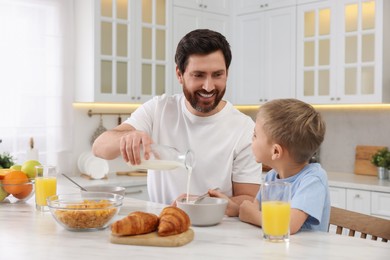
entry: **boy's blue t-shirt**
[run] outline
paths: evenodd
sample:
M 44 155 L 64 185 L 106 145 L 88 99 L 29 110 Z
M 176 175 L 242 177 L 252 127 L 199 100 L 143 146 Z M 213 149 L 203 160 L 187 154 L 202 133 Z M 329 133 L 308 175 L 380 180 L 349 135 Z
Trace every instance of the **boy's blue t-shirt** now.
M 302 210 L 309 215 L 300 230 L 314 230 L 327 232 L 329 223 L 330 213 L 330 198 L 328 186 L 327 175 L 324 169 L 317 163 L 312 163 L 307 165 L 297 174 L 285 179 L 279 179 L 276 171 L 272 169 L 267 174 L 264 181 L 274 181 L 287 182 L 291 183 L 291 208 Z M 261 189 L 256 197 L 259 202 L 261 202 Z

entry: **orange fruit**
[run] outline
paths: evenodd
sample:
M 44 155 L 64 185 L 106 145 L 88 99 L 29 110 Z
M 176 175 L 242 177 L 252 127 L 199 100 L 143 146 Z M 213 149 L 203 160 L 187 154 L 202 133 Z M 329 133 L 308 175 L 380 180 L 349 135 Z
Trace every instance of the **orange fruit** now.
M 29 185 L 18 185 L 16 184 L 21 184 L 29 182 L 29 180 L 27 176 L 24 172 L 20 171 L 11 171 L 4 176 L 3 181 L 3 189 L 7 192 L 13 195 L 18 194 L 23 192 L 30 187 L 27 186 Z
M 23 199 L 30 195 L 31 191 L 32 193 L 33 188 L 32 184 L 26 184 L 21 186 L 25 187 L 24 188 L 24 191 L 20 193 L 16 194 L 13 194 L 13 196 L 19 199 Z
M 10 172 L 15 170 L 11 169 L 5 168 L 7 169 L 0 169 L 0 180 L 3 180 L 5 176 L 6 175 Z

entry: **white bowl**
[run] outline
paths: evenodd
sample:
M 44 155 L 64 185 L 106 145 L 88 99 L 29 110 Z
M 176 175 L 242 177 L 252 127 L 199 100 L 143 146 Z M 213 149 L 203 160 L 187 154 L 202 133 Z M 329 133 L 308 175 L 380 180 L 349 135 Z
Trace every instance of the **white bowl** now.
M 189 204 L 184 200 L 179 201 L 179 200 L 176 201 L 177 207 L 185 211 L 189 215 L 191 222 L 192 226 L 210 226 L 219 224 L 222 220 L 225 214 L 225 211 L 227 207 L 228 202 L 226 199 L 211 197 L 206 197 L 200 201 L 195 204 L 189 200 Z

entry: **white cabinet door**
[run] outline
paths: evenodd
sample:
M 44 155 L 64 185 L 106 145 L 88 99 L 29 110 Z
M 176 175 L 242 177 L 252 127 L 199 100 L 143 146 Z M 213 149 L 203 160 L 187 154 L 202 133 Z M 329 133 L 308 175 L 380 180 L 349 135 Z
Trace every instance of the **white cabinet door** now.
M 235 9 L 237 14 L 243 14 L 257 12 L 262 11 L 279 8 L 291 6 L 293 6 L 296 4 L 296 0 L 241 0 L 239 1 L 235 1 L 236 7 Z
M 329 187 L 329 188 L 331 203 L 332 206 L 345 209 L 346 207 L 346 189 L 344 188 L 333 187 Z
M 237 80 L 234 89 L 235 104 L 257 104 L 265 101 L 264 90 L 263 84 L 265 75 L 265 36 L 264 23 L 265 17 L 263 13 L 256 13 L 258 14 L 247 15 L 238 17 L 236 26 L 237 28 L 237 47 L 235 50 L 237 63 L 235 68 L 237 75 Z
M 247 15 L 237 16 L 237 45 L 235 57 L 238 61 L 235 68 L 238 72 L 235 87 L 235 104 L 259 104 L 275 98 L 290 98 L 295 97 L 295 49 L 296 25 L 295 27 L 296 11 L 294 6 L 287 8 L 283 8 Z
M 390 59 L 382 57 L 389 52 L 383 49 L 388 40 L 388 32 L 383 29 L 385 17 L 390 12 L 383 9 L 390 10 L 390 1 L 376 0 L 342 0 L 340 1 L 323 1 L 316 3 L 298 6 L 297 39 L 297 97 L 309 103 L 374 103 L 389 102 L 390 94 L 385 83 L 390 78 L 381 72 Z
M 125 193 L 125 197 L 127 197 L 144 200 L 149 201 L 149 198 L 147 189 L 147 185 L 143 185 L 139 186 L 135 186 L 125 187 L 126 188 Z
M 371 194 L 371 214 L 390 219 L 390 193 L 373 192 Z
M 205 11 L 210 12 L 222 14 L 229 14 L 230 10 L 230 8 L 231 0 L 174 0 L 173 4 L 175 6 L 194 9 L 201 11 Z
M 358 190 L 352 189 L 347 189 L 347 200 L 346 209 L 353 211 L 359 212 L 361 213 L 370 215 L 371 213 L 371 192 L 369 191 Z
M 89 0 L 75 1 L 75 79 L 76 93 L 75 100 L 79 102 L 126 102 L 141 103 L 156 95 L 164 93 L 169 82 L 168 76 L 172 70 L 171 66 L 170 49 L 165 47 L 171 38 L 170 28 L 170 9 L 167 4 L 171 2 L 152 1 L 146 2 L 125 0 L 119 1 Z

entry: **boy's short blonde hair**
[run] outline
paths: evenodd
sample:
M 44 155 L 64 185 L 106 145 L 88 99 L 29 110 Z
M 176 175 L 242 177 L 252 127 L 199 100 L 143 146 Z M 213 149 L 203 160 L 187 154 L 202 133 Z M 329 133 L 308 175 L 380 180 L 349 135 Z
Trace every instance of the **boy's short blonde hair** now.
M 326 128 L 321 116 L 311 105 L 296 99 L 277 99 L 268 102 L 261 106 L 256 117 L 261 117 L 264 123 L 264 132 L 271 141 L 277 143 L 288 150 L 293 159 L 298 163 L 302 163 L 308 161 L 319 148 L 324 139 L 325 131 Z

